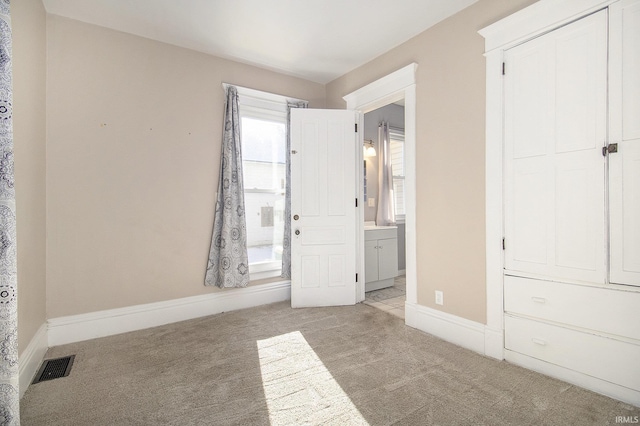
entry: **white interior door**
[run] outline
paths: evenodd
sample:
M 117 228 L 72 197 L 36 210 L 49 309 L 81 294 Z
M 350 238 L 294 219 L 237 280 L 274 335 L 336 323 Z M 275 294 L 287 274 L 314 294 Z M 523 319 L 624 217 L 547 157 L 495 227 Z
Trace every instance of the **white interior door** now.
M 611 36 L 613 49 L 610 56 L 611 66 L 611 143 L 617 143 L 617 152 L 609 153 L 610 223 L 610 282 L 615 283 L 640 286 L 640 1 L 626 1 L 612 6 L 611 19 Z
M 358 209 L 356 204 L 358 179 L 357 173 L 356 150 L 361 149 L 355 127 L 358 120 L 358 112 L 346 110 L 293 109 L 291 116 L 291 186 L 292 190 L 291 209 L 292 249 L 291 272 L 291 307 L 351 305 L 356 303 L 356 246 L 358 227 L 356 222 Z
M 605 283 L 605 203 L 604 190 L 605 162 L 601 151 L 606 139 L 607 97 L 607 13 L 601 11 L 506 51 L 504 84 L 505 90 L 505 266 L 506 272 L 531 274 L 547 277 L 601 283 Z

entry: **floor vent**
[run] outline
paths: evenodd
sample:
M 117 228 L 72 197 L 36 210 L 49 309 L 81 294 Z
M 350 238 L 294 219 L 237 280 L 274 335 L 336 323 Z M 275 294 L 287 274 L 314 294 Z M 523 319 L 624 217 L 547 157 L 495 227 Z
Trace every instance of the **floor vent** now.
M 68 376 L 71 370 L 74 361 L 75 355 L 73 355 L 55 359 L 45 360 L 39 370 L 34 379 L 33 384 Z

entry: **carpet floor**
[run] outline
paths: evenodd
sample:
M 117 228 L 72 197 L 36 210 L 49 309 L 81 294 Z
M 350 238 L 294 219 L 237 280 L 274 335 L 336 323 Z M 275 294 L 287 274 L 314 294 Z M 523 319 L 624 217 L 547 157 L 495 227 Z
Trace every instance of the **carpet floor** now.
M 519 367 L 482 356 L 406 326 L 401 319 L 364 304 L 346 307 L 291 309 L 287 301 L 54 348 L 47 352 L 47 359 L 76 354 L 70 376 L 29 386 L 21 402 L 22 425 L 400 425 L 614 425 L 619 417 L 640 416 L 640 409 Z

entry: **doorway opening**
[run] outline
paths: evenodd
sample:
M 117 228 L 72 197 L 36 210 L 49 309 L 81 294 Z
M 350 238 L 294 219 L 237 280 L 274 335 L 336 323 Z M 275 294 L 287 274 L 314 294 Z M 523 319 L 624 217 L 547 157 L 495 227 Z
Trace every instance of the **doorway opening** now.
M 405 314 L 405 323 L 413 327 L 417 327 L 417 270 L 416 247 L 416 126 L 416 87 L 415 76 L 417 67 L 417 63 L 412 63 L 349 94 L 343 98 L 347 103 L 347 109 L 359 111 L 362 116 L 367 113 L 389 104 L 404 100 L 404 133 L 405 179 L 404 183 L 405 201 L 405 266 L 406 291 Z M 364 209 L 361 209 L 361 217 L 358 225 L 360 238 L 358 250 L 358 257 L 359 261 L 358 270 L 364 274 L 365 268 Z M 356 301 L 361 302 L 365 300 L 365 279 L 357 283 Z M 359 176 L 364 176 L 363 157 L 359 161 L 361 170 Z M 364 125 L 364 119 L 361 119 L 361 129 Z M 362 144 L 365 138 L 360 135 Z
M 404 98 L 364 114 L 363 136 L 364 140 L 363 155 L 363 197 L 365 245 L 364 255 L 365 271 L 365 299 L 363 303 L 384 311 L 401 318 L 405 319 L 406 285 L 406 273 L 405 238 L 406 233 L 405 214 L 405 170 L 404 163 L 405 125 Z M 377 218 L 377 213 L 381 203 L 380 186 L 383 164 L 383 151 L 386 152 L 392 183 L 389 188 L 391 195 L 386 197 L 394 214 L 395 222 L 384 227 Z M 384 136 L 382 123 L 386 124 L 388 130 Z

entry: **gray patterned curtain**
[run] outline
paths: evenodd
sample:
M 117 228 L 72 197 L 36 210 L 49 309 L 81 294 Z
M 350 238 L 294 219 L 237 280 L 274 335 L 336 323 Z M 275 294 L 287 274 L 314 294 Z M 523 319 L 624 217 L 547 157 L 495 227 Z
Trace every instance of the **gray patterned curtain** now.
M 19 382 L 17 328 L 17 292 L 16 227 L 13 153 L 12 108 L 12 53 L 9 0 L 0 0 L 0 7 L 0 405 L 0 425 L 19 425 Z
M 376 219 L 377 226 L 396 225 L 393 197 L 393 179 L 389 131 L 389 125 L 385 122 L 381 122 L 378 129 L 379 152 L 378 159 L 379 163 L 378 186 L 378 202 Z
M 205 285 L 210 286 L 214 285 L 221 288 L 246 287 L 249 282 L 249 267 L 247 247 L 245 208 L 243 182 L 239 111 L 238 95 L 236 87 L 228 86 L 225 110 L 225 125 L 222 145 L 220 174 L 211 246 L 205 278 Z
M 308 108 L 308 101 L 295 101 L 297 102 L 287 101 L 287 108 L 286 133 L 286 178 L 284 228 L 283 248 L 282 261 L 282 267 L 281 278 L 291 279 L 291 161 L 291 137 L 290 132 L 291 108 Z

